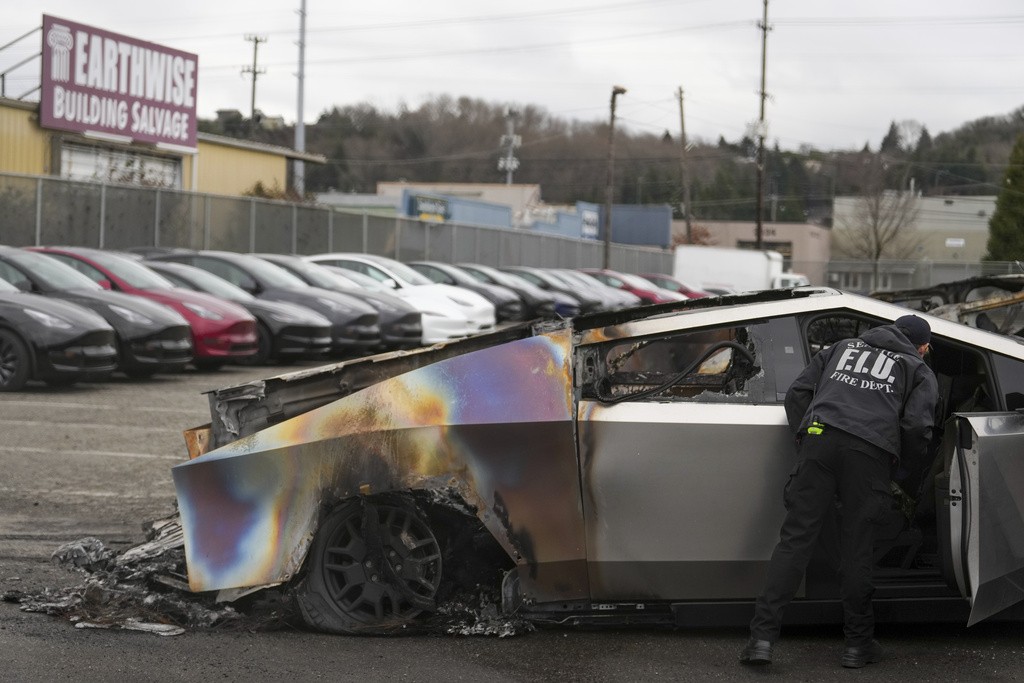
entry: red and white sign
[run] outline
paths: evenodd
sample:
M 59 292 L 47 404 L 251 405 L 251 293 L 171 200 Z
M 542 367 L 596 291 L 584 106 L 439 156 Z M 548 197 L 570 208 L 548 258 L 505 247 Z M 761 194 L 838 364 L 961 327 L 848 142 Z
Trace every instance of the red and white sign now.
M 141 142 L 158 143 L 195 149 L 196 143 L 196 108 L 198 56 L 70 21 L 43 15 L 43 30 L 40 122 L 43 127 L 85 133 L 98 133 Z

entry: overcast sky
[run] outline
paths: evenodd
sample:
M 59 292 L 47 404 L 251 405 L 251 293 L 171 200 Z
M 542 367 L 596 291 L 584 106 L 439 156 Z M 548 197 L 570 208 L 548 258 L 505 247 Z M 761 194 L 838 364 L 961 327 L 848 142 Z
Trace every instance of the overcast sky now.
M 617 100 L 617 124 L 638 132 L 679 134 L 678 87 L 684 89 L 687 133 L 710 141 L 739 139 L 759 117 L 762 0 L 520 0 L 514 4 L 460 0 L 386 0 L 354 2 L 307 0 L 305 119 L 309 124 L 330 107 L 366 103 L 393 112 L 401 102 L 413 108 L 435 95 L 466 96 L 504 105 L 535 105 L 562 119 L 607 120 L 612 85 L 628 88 Z M 919 120 L 934 135 L 980 117 L 1004 115 L 1024 105 L 1024 0 L 861 0 L 843 3 L 825 0 L 770 0 L 766 83 L 768 140 L 792 151 L 805 144 L 821 149 L 877 148 L 891 120 Z M 178 0 L 170 2 L 52 0 L 45 2 L 8 0 L 0 24 L 0 47 L 39 26 L 44 13 L 198 54 L 198 115 L 210 119 L 218 109 L 250 110 L 251 78 L 241 68 L 252 65 L 253 47 L 246 34 L 267 39 L 259 45 L 256 108 L 294 123 L 297 111 L 299 0 Z M 17 97 L 38 84 L 39 64 L 36 60 L 6 76 L 6 96 Z M 40 33 L 0 52 L 0 72 L 39 50 Z

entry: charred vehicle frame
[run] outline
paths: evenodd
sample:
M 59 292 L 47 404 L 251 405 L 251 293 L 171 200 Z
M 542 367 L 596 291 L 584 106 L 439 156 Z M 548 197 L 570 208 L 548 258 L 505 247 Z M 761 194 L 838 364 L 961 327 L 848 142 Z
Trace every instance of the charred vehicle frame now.
M 387 633 L 407 626 L 454 590 L 486 580 L 499 587 L 503 612 L 549 623 L 744 623 L 749 617 L 784 513 L 781 492 L 796 459 L 782 404 L 786 388 L 818 349 L 899 317 L 904 308 L 822 287 L 692 300 L 515 328 L 408 354 L 386 354 L 210 392 L 211 424 L 187 432 L 191 459 L 173 469 L 192 591 L 221 591 L 225 600 L 268 586 L 285 586 L 310 626 L 337 633 Z M 940 382 L 942 426 L 927 462 L 904 463 L 876 541 L 876 614 L 878 621 L 1019 618 L 1024 566 L 1024 413 L 1024 346 L 1008 338 L 935 318 L 930 362 Z M 834 530 L 827 525 L 803 587 L 787 612 L 788 622 L 841 622 Z

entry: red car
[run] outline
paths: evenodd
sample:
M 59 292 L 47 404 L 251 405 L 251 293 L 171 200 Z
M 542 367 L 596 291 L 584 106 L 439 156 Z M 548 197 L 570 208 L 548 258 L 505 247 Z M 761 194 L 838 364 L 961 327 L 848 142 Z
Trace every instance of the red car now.
M 658 287 L 679 293 L 689 298 L 703 298 L 709 296 L 709 293 L 695 287 L 668 275 L 656 273 L 644 273 L 639 276 L 648 280 Z
M 105 288 L 143 297 L 162 304 L 180 313 L 191 326 L 194 349 L 193 365 L 201 369 L 214 369 L 231 360 L 253 355 L 258 349 L 257 326 L 255 318 L 239 305 L 202 293 L 178 288 L 161 276 L 130 258 L 100 250 L 76 247 L 29 247 L 34 251 L 39 251 L 57 259 L 84 274 Z
M 605 269 L 582 268 L 581 271 L 589 274 L 609 286 L 629 292 L 640 298 L 644 304 L 653 304 L 666 303 L 688 299 L 685 295 L 664 289 L 637 275 L 623 273 L 615 270 Z

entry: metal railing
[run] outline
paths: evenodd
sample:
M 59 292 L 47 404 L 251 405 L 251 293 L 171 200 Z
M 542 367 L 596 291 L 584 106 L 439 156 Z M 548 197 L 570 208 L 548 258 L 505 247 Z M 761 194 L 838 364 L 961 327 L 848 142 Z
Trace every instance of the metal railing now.
M 604 258 L 602 241 L 570 238 L 521 229 L 430 222 L 315 205 L 242 197 L 224 196 L 154 188 L 76 181 L 51 177 L 0 173 L 0 243 L 13 246 L 46 245 L 84 246 L 116 250 L 139 246 L 153 246 L 303 254 L 344 251 L 376 254 L 404 260 L 470 261 L 494 266 L 529 265 L 548 267 L 600 267 Z M 611 268 L 631 272 L 672 272 L 672 253 L 665 249 L 617 244 L 612 246 Z

